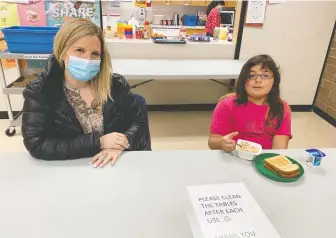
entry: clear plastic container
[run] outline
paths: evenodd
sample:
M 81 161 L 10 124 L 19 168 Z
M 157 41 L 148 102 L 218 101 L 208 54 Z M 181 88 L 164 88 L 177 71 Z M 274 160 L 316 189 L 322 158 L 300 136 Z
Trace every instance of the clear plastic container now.
M 258 155 L 262 152 L 262 146 L 259 144 L 252 142 L 244 140 L 238 139 L 236 147 L 238 157 L 242 159 L 248 160 L 251 161 Z M 242 151 L 241 147 L 238 145 L 240 145 L 244 142 L 256 148 L 258 150 L 255 152 Z
M 118 21 L 117 24 L 117 35 L 119 39 L 123 39 L 124 37 L 124 22 L 122 21 Z

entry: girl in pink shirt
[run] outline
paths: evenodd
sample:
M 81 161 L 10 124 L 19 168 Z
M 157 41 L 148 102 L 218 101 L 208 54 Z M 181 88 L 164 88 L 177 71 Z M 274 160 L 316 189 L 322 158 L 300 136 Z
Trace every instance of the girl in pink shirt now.
M 272 58 L 267 55 L 260 55 L 252 58 L 246 62 L 242 69 L 236 84 L 236 93 L 224 97 L 217 105 L 213 113 L 208 143 L 210 149 L 219 149 L 228 152 L 235 150 L 236 142 L 239 139 L 251 141 L 262 145 L 263 149 L 287 149 L 289 140 L 291 137 L 291 111 L 289 105 L 285 101 L 280 98 L 280 73 L 278 68 Z

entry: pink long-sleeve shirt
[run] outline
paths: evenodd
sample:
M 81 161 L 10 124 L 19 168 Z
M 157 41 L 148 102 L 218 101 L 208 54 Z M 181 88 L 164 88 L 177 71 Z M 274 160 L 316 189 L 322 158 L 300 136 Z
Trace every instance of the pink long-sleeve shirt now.
M 283 101 L 284 109 L 284 116 L 279 128 L 276 130 L 277 119 L 273 119 L 270 126 L 266 126 L 266 121 L 269 105 L 257 105 L 249 101 L 246 105 L 237 105 L 235 101 L 237 97 L 234 95 L 223 99 L 223 100 L 218 103 L 214 111 L 210 128 L 210 132 L 216 134 L 223 136 L 236 131 L 239 133 L 234 139 L 236 141 L 240 139 L 251 141 L 262 145 L 262 149 L 272 149 L 272 140 L 275 135 L 288 135 L 291 139 L 291 109 L 287 102 Z

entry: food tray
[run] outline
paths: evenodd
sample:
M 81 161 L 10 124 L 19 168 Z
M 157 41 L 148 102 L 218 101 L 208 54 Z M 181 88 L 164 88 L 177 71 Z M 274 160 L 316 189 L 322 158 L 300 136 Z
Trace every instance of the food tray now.
M 188 43 L 184 40 L 181 40 L 167 39 L 157 39 L 153 40 L 154 43 L 167 44 L 185 44 Z

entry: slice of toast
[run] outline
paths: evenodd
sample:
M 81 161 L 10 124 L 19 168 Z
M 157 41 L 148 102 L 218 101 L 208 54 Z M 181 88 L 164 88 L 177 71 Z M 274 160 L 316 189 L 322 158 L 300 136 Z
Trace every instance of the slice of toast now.
M 264 165 L 264 167 L 274 173 L 279 175 L 280 177 L 287 178 L 295 178 L 299 176 L 300 174 L 300 172 L 296 173 L 297 174 L 285 175 L 280 173 L 274 170 L 266 165 Z
M 293 164 L 289 159 L 284 156 L 280 155 L 278 155 L 264 160 L 264 167 L 278 174 L 279 176 L 284 177 L 297 177 L 299 174 L 299 167 L 297 164 Z

